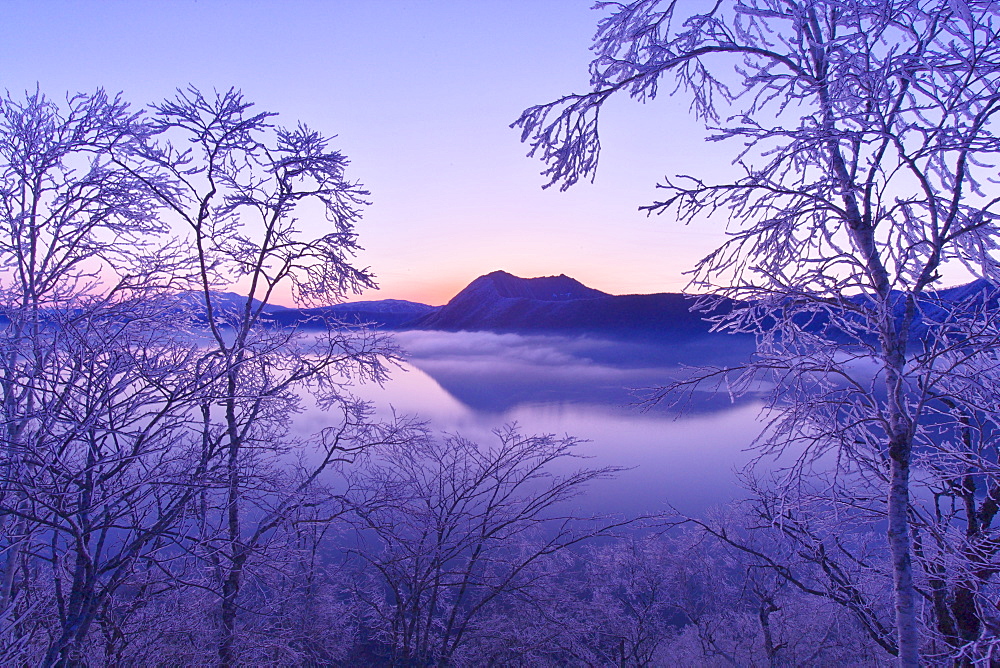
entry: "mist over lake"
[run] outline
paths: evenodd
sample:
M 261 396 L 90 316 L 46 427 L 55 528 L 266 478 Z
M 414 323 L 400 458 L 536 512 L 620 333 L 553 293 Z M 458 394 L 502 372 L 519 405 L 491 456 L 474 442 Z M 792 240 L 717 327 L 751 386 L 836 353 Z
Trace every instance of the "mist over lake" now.
M 595 483 L 577 504 L 592 512 L 640 513 L 664 510 L 668 503 L 685 513 L 698 514 L 741 495 L 734 473 L 754 456 L 745 449 L 760 430 L 758 420 L 761 403 L 754 395 L 731 402 L 728 394 L 699 393 L 682 414 L 662 406 L 642 408 L 643 389 L 660 385 L 683 371 L 683 365 L 734 362 L 747 353 L 747 345 L 736 341 L 697 341 L 681 344 L 612 341 L 595 338 L 462 332 L 410 331 L 397 334 L 397 341 L 408 352 L 408 360 L 382 389 L 372 383 L 354 388 L 364 398 L 375 402 L 379 414 L 408 413 L 429 420 L 434 431 L 460 434 L 484 444 L 494 438 L 492 430 L 514 422 L 526 433 L 551 433 L 589 440 L 579 450 L 590 458 L 579 465 L 630 467 L 614 480 Z M 309 411 L 303 426 L 310 429 L 323 426 L 324 414 Z

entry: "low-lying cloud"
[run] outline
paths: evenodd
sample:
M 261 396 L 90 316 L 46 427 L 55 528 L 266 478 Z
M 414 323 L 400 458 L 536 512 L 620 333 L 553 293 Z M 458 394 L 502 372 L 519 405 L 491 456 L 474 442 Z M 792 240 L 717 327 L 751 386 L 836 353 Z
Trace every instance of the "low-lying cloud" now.
M 733 353 L 731 347 L 702 344 L 673 345 L 658 343 L 604 340 L 587 337 L 505 334 L 486 332 L 458 332 L 412 331 L 398 334 L 398 341 L 409 354 L 409 362 L 430 376 L 452 396 L 473 409 L 493 413 L 501 413 L 523 404 L 553 403 L 598 404 L 636 410 L 635 405 L 643 395 L 637 389 L 661 386 L 685 372 L 681 364 L 715 363 L 720 356 Z M 719 401 L 708 401 L 706 396 L 702 411 L 723 407 Z

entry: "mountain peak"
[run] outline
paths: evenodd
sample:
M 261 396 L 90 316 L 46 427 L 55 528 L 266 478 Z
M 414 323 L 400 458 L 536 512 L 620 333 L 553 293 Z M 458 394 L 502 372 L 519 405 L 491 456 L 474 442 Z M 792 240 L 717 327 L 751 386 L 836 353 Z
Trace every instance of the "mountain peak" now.
M 552 309 L 602 300 L 611 296 L 589 287 L 566 275 L 523 278 L 499 270 L 478 277 L 440 309 L 415 321 L 410 325 L 418 328 L 452 330 L 468 329 L 505 330 L 536 329 L 540 326 L 536 321 L 538 314 L 547 313 Z
M 564 301 L 580 299 L 591 299 L 610 296 L 608 294 L 586 286 L 576 280 L 565 275 L 524 278 L 519 277 L 502 270 L 498 270 L 475 279 L 451 301 L 464 297 L 520 299 L 529 299 L 543 301 Z

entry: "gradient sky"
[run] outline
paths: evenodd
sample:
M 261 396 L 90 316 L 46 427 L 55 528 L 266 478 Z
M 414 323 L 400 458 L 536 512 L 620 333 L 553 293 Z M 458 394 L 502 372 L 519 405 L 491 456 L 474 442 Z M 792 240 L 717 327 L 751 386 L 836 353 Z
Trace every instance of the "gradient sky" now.
M 4 0 L 0 32 L 0 85 L 16 96 L 38 84 L 49 97 L 99 88 L 122 92 L 136 106 L 159 100 L 190 83 L 206 90 L 237 87 L 261 109 L 278 112 L 281 124 L 304 122 L 327 135 L 339 135 L 333 144 L 352 159 L 351 177 L 362 182 L 373 194 L 358 233 L 365 250 L 358 263 L 372 268 L 382 288 L 360 299 L 399 298 L 441 305 L 476 276 L 501 268 L 523 277 L 565 273 L 606 292 L 623 294 L 680 290 L 686 282 L 683 272 L 720 241 L 723 221 L 685 227 L 666 216 L 648 218 L 636 208 L 656 198 L 655 184 L 663 175 L 687 172 L 710 176 L 729 169 L 730 148 L 702 142 L 705 132 L 687 113 L 687 100 L 665 98 L 646 106 L 622 98 L 602 112 L 602 162 L 595 184 L 583 183 L 565 192 L 542 190 L 541 162 L 526 157 L 518 132 L 507 127 L 525 107 L 587 88 L 590 41 L 601 13 L 590 9 L 591 0 L 162 0 Z

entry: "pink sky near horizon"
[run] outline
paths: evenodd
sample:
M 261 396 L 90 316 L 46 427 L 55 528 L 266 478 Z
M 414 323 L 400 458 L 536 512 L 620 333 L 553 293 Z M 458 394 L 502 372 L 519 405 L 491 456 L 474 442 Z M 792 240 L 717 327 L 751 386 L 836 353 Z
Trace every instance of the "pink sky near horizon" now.
M 541 162 L 526 157 L 517 131 L 508 127 L 525 107 L 587 88 L 590 40 L 601 12 L 589 10 L 590 0 L 311 0 L 269 1 L 201 0 L 102 2 L 95 0 L 7 1 L 0 31 L 0 85 L 15 96 L 38 85 L 48 96 L 59 99 L 68 91 L 120 90 L 136 108 L 168 96 L 190 83 L 206 90 L 238 87 L 262 109 L 278 112 L 282 124 L 305 123 L 329 136 L 352 161 L 349 175 L 369 188 L 372 202 L 357 230 L 364 250 L 357 264 L 372 268 L 382 289 L 361 294 L 358 299 L 396 298 L 441 305 L 477 276 L 499 269 L 524 277 L 566 274 L 592 287 L 615 294 L 679 291 L 686 285 L 685 271 L 720 241 L 724 221 L 684 227 L 666 216 L 649 218 L 637 208 L 657 198 L 655 183 L 665 175 L 689 172 L 710 177 L 731 169 L 729 148 L 703 142 L 704 130 L 688 115 L 687 100 L 664 98 L 649 106 L 618 99 L 603 112 L 602 163 L 595 184 L 582 183 L 566 192 L 542 189 Z M 322 234 L 322 221 L 303 221 L 303 226 Z

